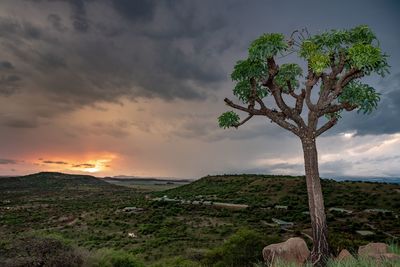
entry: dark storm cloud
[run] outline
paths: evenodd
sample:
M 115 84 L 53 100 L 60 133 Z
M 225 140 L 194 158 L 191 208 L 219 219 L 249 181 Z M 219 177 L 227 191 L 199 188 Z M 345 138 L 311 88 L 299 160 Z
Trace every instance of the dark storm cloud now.
M 0 71 L 3 70 L 10 70 L 14 69 L 14 66 L 12 65 L 13 64 L 7 61 L 0 61 Z
M 89 29 L 89 22 L 86 15 L 86 6 L 85 6 L 88 1 L 80 0 L 69 0 L 68 3 L 70 4 L 71 8 L 71 17 L 74 29 L 79 32 L 83 32 L 84 33 L 88 31 Z
M 6 96 L 8 96 L 16 92 L 19 88 L 19 86 L 21 79 L 19 76 L 12 74 L 8 75 L 1 75 L 0 78 L 0 97 L 1 95 Z
M 400 73 L 390 76 L 379 82 L 376 88 L 381 94 L 381 101 L 379 102 L 377 110 L 375 110 L 370 114 L 366 114 L 354 112 L 344 115 L 342 121 L 339 121 L 338 127 L 333 133 L 355 130 L 357 131 L 357 135 L 366 135 L 370 134 L 374 135 L 387 134 L 391 134 L 400 132 L 400 125 L 399 121 L 400 115 Z
M 143 0 L 139 1 L 125 0 L 111 0 L 112 5 L 118 13 L 120 13 L 124 17 L 134 22 L 141 21 L 151 20 L 153 16 L 156 5 L 156 1 L 152 0 Z
M 10 18 L 8 18 L 0 17 L 0 38 L 7 38 L 7 39 L 11 38 L 12 40 L 16 41 L 15 37 L 17 36 L 21 39 L 30 40 L 38 40 L 42 38 L 43 38 L 42 32 L 39 27 L 36 26 L 29 22 L 25 21 L 18 21 L 14 19 Z
M 16 118 L 8 116 L 7 116 L 0 121 L 2 121 L 2 125 L 12 128 L 26 129 L 39 127 L 38 126 L 38 124 L 36 120 L 28 118 Z
M 0 159 L 0 165 L 13 164 L 17 164 L 18 162 L 18 161 L 11 159 Z
M 64 26 L 62 22 L 62 18 L 59 15 L 55 14 L 51 14 L 49 15 L 48 15 L 47 19 L 51 25 L 52 25 L 54 29 L 60 32 L 63 32 L 67 30 L 67 27 Z
M 72 26 L 76 32 L 85 33 L 89 30 L 90 24 L 89 20 L 87 17 L 86 5 L 94 0 L 47 0 L 47 2 L 63 2 L 69 5 L 70 9 L 70 18 Z M 48 19 L 56 30 L 62 32 L 66 29 L 61 25 L 61 17 L 56 14 L 49 14 Z M 28 1 L 40 4 L 45 4 L 46 0 L 26 0 Z
M 204 100 L 214 91 L 221 87 L 220 83 L 227 77 L 219 57 L 223 52 L 232 47 L 233 42 L 226 42 L 226 38 L 218 38 L 224 25 L 223 18 L 203 7 L 199 12 L 194 4 L 184 1 L 173 5 L 167 1 L 107 1 L 53 0 L 32 1 L 36 7 L 43 10 L 46 26 L 28 18 L 0 18 L 0 36 L 3 53 L 14 56 L 13 61 L 24 73 L 24 86 L 21 91 L 30 92 L 49 99 L 54 110 L 46 113 L 47 115 L 76 109 L 86 105 L 93 105 L 98 102 L 117 102 L 122 95 L 133 99 L 140 97 L 150 98 L 198 100 Z M 3 96 L 15 92 L 17 82 L 13 76 L 2 79 L 4 84 L 9 84 L 2 91 Z M 46 6 L 50 3 L 69 6 L 66 14 L 50 12 L 46 14 Z M 96 13 L 96 8 L 102 8 L 103 12 L 108 12 L 109 17 L 104 19 L 89 16 Z M 75 31 L 68 31 L 66 26 L 69 20 L 72 24 Z

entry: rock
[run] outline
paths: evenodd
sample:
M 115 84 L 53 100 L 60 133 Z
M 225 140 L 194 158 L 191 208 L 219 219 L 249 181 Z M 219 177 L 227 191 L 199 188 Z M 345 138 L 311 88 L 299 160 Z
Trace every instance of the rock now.
M 392 253 L 386 253 L 382 254 L 370 254 L 367 256 L 363 256 L 365 257 L 369 257 L 367 258 L 372 259 L 376 260 L 376 262 L 386 261 L 395 262 L 400 262 L 400 255 L 399 255 Z
M 310 254 L 310 252 L 307 246 L 305 241 L 301 238 L 295 237 L 296 238 L 291 238 L 284 242 L 275 244 L 272 244 L 265 247 L 262 252 L 265 263 L 266 262 L 271 266 L 278 261 L 282 261 L 286 263 L 293 263 L 300 266 L 306 261 Z
M 345 249 L 343 249 L 336 258 L 336 260 L 340 262 L 341 261 L 354 260 L 355 258 L 351 255 L 349 251 Z
M 392 261 L 400 261 L 400 255 L 392 253 L 384 253 L 386 254 L 382 254 L 381 257 L 382 259 Z
M 360 246 L 358 250 L 358 255 L 361 257 L 366 257 L 376 255 L 381 255 L 387 253 L 388 253 L 388 245 L 384 243 L 370 243 L 364 246 Z

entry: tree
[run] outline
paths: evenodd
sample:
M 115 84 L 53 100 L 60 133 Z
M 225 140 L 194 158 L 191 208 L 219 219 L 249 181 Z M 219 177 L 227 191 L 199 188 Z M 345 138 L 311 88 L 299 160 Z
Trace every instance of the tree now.
M 316 142 L 316 138 L 326 131 L 333 127 L 341 116 L 342 111 L 357 110 L 368 114 L 376 108 L 380 97 L 373 87 L 359 81 L 363 77 L 375 74 L 383 76 L 388 72 L 387 55 L 383 53 L 379 47 L 379 43 L 375 35 L 368 26 L 362 25 L 348 30 L 332 30 L 311 36 L 307 30 L 295 31 L 287 41 L 283 34 L 275 33 L 264 34 L 252 42 L 248 50 L 248 58 L 237 62 L 231 75 L 232 80 L 236 83 L 232 93 L 244 104 L 237 104 L 227 98 L 224 99 L 225 103 L 232 108 L 247 113 L 247 117 L 243 120 L 233 111 L 224 112 L 218 119 L 220 127 L 225 128 L 233 127 L 237 128 L 256 116 L 263 116 L 299 137 L 303 148 L 307 189 L 313 236 L 313 246 L 310 257 L 313 266 L 325 266 L 326 262 L 330 255 L 327 237 L 327 228 L 325 210 L 319 174 Z M 282 57 L 294 52 L 307 62 L 307 73 L 304 83 L 300 86 L 299 80 L 303 72 L 301 67 L 295 63 L 289 63 L 278 65 L 276 61 L 278 55 Z M 264 101 L 265 97 L 270 97 L 275 101 L 274 107 L 268 107 Z M 308 110 L 307 114 L 302 114 L 304 108 Z

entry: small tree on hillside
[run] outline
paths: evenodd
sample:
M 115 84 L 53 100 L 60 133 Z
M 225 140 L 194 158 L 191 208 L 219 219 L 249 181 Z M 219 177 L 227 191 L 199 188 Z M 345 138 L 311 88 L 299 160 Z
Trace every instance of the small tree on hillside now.
M 285 41 L 284 35 L 276 33 L 264 34 L 252 42 L 248 50 L 248 58 L 237 62 L 231 75 L 232 80 L 236 82 L 233 92 L 245 105 L 239 105 L 227 98 L 223 99 L 227 105 L 233 108 L 247 113 L 247 117 L 243 120 L 233 111 L 225 112 L 218 118 L 220 127 L 226 128 L 231 127 L 237 128 L 245 123 L 255 116 L 265 116 L 275 123 L 299 137 L 303 147 L 308 199 L 314 243 L 310 256 L 310 260 L 314 266 L 324 266 L 330 255 L 327 237 L 327 225 L 318 167 L 316 138 L 336 124 L 342 111 L 351 111 L 356 109 L 365 113 L 369 113 L 376 108 L 380 98 L 378 93 L 370 86 L 361 82 L 360 78 L 376 73 L 383 76 L 388 72 L 387 56 L 379 49 L 379 43 L 375 35 L 368 26 L 362 25 L 349 30 L 332 30 L 311 37 L 306 30 L 295 31 L 289 39 Z M 307 61 L 307 72 L 304 83 L 300 86 L 299 80 L 302 75 L 302 69 L 298 64 L 290 63 L 278 65 L 276 61 L 276 56 L 284 56 L 292 52 L 297 52 L 297 56 Z M 276 107 L 268 107 L 264 100 L 268 96 L 274 100 Z M 305 106 L 307 113 L 302 112 Z M 318 93 L 313 94 L 316 89 Z

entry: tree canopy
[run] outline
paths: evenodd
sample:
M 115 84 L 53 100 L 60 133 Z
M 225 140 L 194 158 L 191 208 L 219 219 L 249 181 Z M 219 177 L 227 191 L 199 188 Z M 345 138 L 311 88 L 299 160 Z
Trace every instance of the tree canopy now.
M 347 30 L 330 30 L 313 36 L 297 31 L 298 38 L 293 38 L 294 34 L 286 41 L 284 34 L 276 33 L 264 34 L 252 42 L 248 50 L 248 57 L 237 62 L 231 75 L 232 80 L 236 83 L 232 93 L 245 105 L 243 106 L 235 104 L 229 99 L 225 99 L 226 104 L 236 109 L 248 113 L 248 117 L 241 121 L 239 115 L 232 111 L 225 112 L 218 119 L 220 127 L 225 128 L 240 126 L 254 116 L 263 114 L 281 126 L 299 135 L 299 129 L 306 126 L 301 114 L 304 101 L 309 109 L 317 114 L 318 118 L 324 116 L 328 118 L 328 122 L 316 131 L 315 137 L 333 126 L 340 117 L 340 113 L 344 110 L 350 111 L 356 109 L 364 113 L 369 113 L 375 109 L 380 99 L 380 94 L 370 85 L 362 83 L 361 78 L 367 76 L 375 74 L 382 76 L 390 72 L 387 60 L 388 56 L 382 52 L 377 39 L 372 30 L 367 25 L 361 25 Z M 304 82 L 300 81 L 304 74 L 303 69 L 296 63 L 277 64 L 276 58 L 295 52 L 302 59 L 308 63 Z M 265 104 L 263 99 L 269 96 L 273 96 L 279 109 L 278 111 L 268 108 Z M 320 89 L 317 103 L 313 103 L 311 99 L 311 91 L 317 85 Z M 293 97 L 295 101 L 294 107 L 287 105 L 282 96 L 286 94 Z

